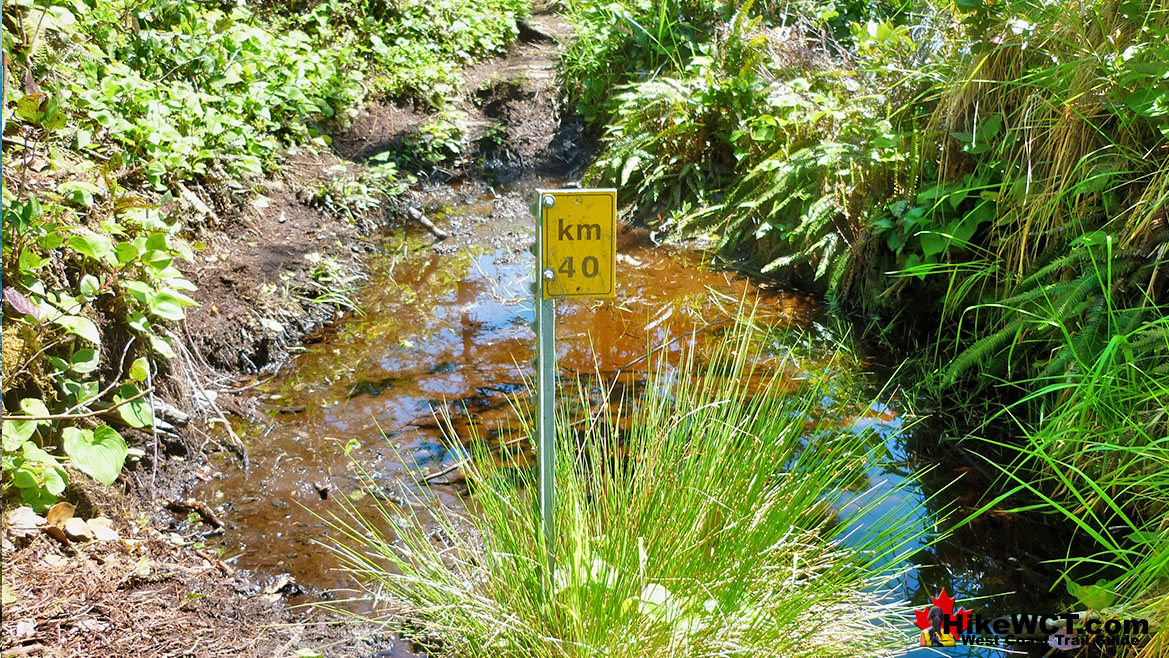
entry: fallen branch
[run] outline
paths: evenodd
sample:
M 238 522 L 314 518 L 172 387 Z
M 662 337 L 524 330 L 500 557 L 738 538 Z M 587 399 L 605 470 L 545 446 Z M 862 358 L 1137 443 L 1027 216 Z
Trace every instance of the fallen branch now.
M 231 574 L 234 570 L 219 558 L 202 549 L 195 550 L 196 555 L 210 563 L 224 574 Z
M 450 234 L 437 227 L 417 209 L 412 207 L 407 207 L 405 211 L 410 218 L 419 223 L 429 231 L 439 240 L 444 240 L 449 238 Z
M 142 398 L 148 395 L 154 391 L 154 387 L 151 386 L 135 395 L 120 401 L 109 407 L 78 414 L 69 413 L 40 416 L 12 415 L 3 415 L 1 420 L 26 421 L 43 421 L 68 420 L 88 418 L 109 413 L 119 408 L 124 405 Z
M 217 529 L 221 529 L 225 527 L 222 521 L 206 503 L 193 498 L 189 498 L 185 500 L 171 500 L 166 503 L 166 507 L 171 510 L 176 512 L 185 513 L 194 511 L 207 523 Z
M 425 476 L 423 480 L 428 483 L 435 479 L 445 476 L 460 468 L 470 460 L 462 459 L 442 470 Z M 522 436 L 492 447 L 491 451 L 499 450 L 529 440 L 528 436 Z

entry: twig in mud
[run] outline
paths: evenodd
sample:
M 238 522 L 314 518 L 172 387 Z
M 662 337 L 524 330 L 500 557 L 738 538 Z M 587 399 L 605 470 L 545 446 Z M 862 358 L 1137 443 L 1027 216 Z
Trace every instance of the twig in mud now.
M 227 389 L 219 389 L 218 392 L 228 394 L 240 394 L 249 391 L 274 379 L 279 375 L 287 360 L 287 359 L 278 363 L 276 370 L 269 377 L 262 379 L 258 379 L 252 383 L 242 387 Z
M 447 475 L 461 468 L 469 460 L 465 459 L 461 459 L 455 463 L 437 472 L 424 476 L 423 481 L 429 483 L 433 480 Z M 522 436 L 492 447 L 491 451 L 500 450 L 512 446 L 530 439 L 526 436 Z
M 194 511 L 207 523 L 217 529 L 221 529 L 225 527 L 222 521 L 206 503 L 193 498 L 189 498 L 185 500 L 171 500 L 166 503 L 166 507 L 171 510 L 176 512 L 185 513 Z
M 434 235 L 440 241 L 448 239 L 450 234 L 437 227 L 417 209 L 412 207 L 408 207 L 404 210 L 409 217 L 420 224 Z
M 197 556 L 205 560 L 214 566 L 224 574 L 231 574 L 234 570 L 228 565 L 220 559 L 202 549 L 199 549 L 194 551 Z
M 213 422 L 217 421 L 222 423 L 232 442 L 229 446 L 224 446 L 237 455 L 243 463 L 245 470 L 249 468 L 250 462 L 246 447 L 242 440 L 236 433 L 222 411 L 218 406 L 212 406 L 217 417 L 208 422 Z

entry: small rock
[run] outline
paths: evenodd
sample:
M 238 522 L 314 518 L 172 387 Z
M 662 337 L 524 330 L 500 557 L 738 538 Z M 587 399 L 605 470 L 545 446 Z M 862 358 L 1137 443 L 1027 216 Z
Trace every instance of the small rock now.
M 120 535 L 112 526 L 112 522 L 107 518 L 101 517 L 88 520 L 87 524 L 93 533 L 96 539 L 100 541 L 114 541 L 120 539 Z
M 15 509 L 9 513 L 5 524 L 5 528 L 8 534 L 14 537 L 20 538 L 24 538 L 29 536 L 38 530 L 41 526 L 45 524 L 45 519 L 33 511 L 31 507 L 23 506 Z
M 15 630 L 16 639 L 20 640 L 26 638 L 34 636 L 36 633 L 36 622 L 32 619 L 24 619 L 16 621 Z
M 76 626 L 82 630 L 97 633 L 104 631 L 109 628 L 109 624 L 99 620 L 91 618 L 87 618 L 77 622 Z
M 86 522 L 86 521 L 77 517 L 71 517 L 65 521 L 64 526 L 65 535 L 76 541 L 89 541 L 96 538 L 94 532 Z

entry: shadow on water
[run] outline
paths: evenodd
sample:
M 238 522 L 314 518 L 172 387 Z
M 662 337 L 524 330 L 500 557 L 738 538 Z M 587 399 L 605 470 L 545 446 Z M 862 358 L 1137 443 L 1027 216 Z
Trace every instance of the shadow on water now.
M 476 422 L 479 436 L 490 442 L 513 418 L 510 400 L 523 395 L 533 356 L 530 229 L 523 192 L 480 194 L 430 214 L 511 239 L 439 252 L 414 234 L 390 234 L 370 282 L 356 297 L 362 312 L 344 319 L 310 344 L 283 375 L 253 392 L 264 418 L 243 428 L 252 463 L 247 471 L 227 467 L 195 493 L 222 511 L 231 531 L 217 541 L 230 561 L 268 576 L 289 573 L 315 597 L 353 585 L 318 541 L 329 531 L 316 515 L 329 515 L 339 495 L 369 504 L 354 472 L 355 461 L 373 476 L 380 488 L 372 494 L 409 507 L 412 493 L 428 486 L 446 506 L 462 507 L 466 491 L 456 472 L 430 486 L 420 476 L 445 469 L 459 460 L 462 451 L 447 449 L 437 417 L 448 414 L 459 437 L 469 437 L 468 415 Z M 739 276 L 709 269 L 700 251 L 653 245 L 645 231 L 633 230 L 619 236 L 618 289 L 615 300 L 562 302 L 558 308 L 557 351 L 562 377 L 599 372 L 636 379 L 650 345 L 676 355 L 731 316 L 740 299 L 758 299 L 760 319 L 770 324 L 808 329 L 806 335 L 831 340 L 831 333 L 816 322 L 824 310 L 815 299 L 802 293 L 763 288 Z M 976 604 L 990 611 L 1002 602 L 1011 609 L 1057 609 L 1047 590 L 1059 572 L 1043 562 L 1064 544 L 1058 530 L 1032 517 L 994 511 L 932 547 L 921 546 L 913 560 L 926 566 L 909 571 L 899 588 L 918 608 L 942 588 L 960 598 L 1003 596 Z M 874 517 L 920 506 L 919 522 L 932 525 L 948 509 L 974 509 L 991 482 L 959 449 L 940 449 L 940 430 L 925 422 L 905 431 L 910 418 L 895 397 L 857 414 L 853 431 L 870 431 L 887 445 L 888 460 L 868 473 L 876 487 L 891 487 L 924 468 L 919 484 L 900 500 L 890 500 Z M 876 391 L 883 380 L 879 375 L 860 375 Z M 907 626 L 907 645 L 916 641 L 916 629 Z

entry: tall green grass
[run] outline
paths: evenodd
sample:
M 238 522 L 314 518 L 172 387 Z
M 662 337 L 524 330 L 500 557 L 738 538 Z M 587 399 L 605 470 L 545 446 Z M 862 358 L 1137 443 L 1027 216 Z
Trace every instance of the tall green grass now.
M 1064 579 L 1066 587 L 1085 607 L 1101 612 L 1148 618 L 1154 634 L 1138 655 L 1145 656 L 1164 655 L 1169 646 L 1163 632 L 1169 625 L 1169 357 L 1169 316 L 1163 315 L 1111 333 L 1106 345 L 1088 355 L 1074 349 L 1076 335 L 1063 331 L 1073 362 L 1067 373 L 1011 383 L 1028 389 L 1026 394 L 988 419 L 988 427 L 1006 419 L 1021 441 L 981 438 L 1017 455 L 1013 463 L 999 465 L 1004 477 L 1003 491 L 990 505 L 1019 495 L 1034 502 L 1029 506 L 1056 514 L 1065 521 L 1068 543 L 1076 535 L 1087 537 L 1098 548 L 1095 554 L 1069 559 Z M 1129 310 L 1107 309 L 1102 323 L 1126 323 Z
M 558 440 L 556 568 L 552 579 L 545 578 L 545 554 L 532 471 L 520 460 L 477 458 L 467 468 L 473 512 L 458 513 L 424 497 L 427 513 L 384 507 L 375 518 L 363 517 L 350 506 L 334 520 L 340 537 L 332 546 L 393 625 L 444 656 L 879 656 L 906 644 L 903 609 L 887 588 L 921 533 L 912 513 L 893 519 L 860 518 L 885 498 L 868 492 L 866 468 L 884 455 L 884 443 L 872 436 L 848 431 L 840 406 L 856 400 L 839 387 L 840 368 L 789 393 L 791 372 L 755 369 L 759 343 L 742 327 L 710 354 L 691 353 L 675 367 L 659 361 L 643 387 L 602 408 L 579 386 L 577 402 L 595 409 L 590 421 L 571 427 L 562 413 Z

